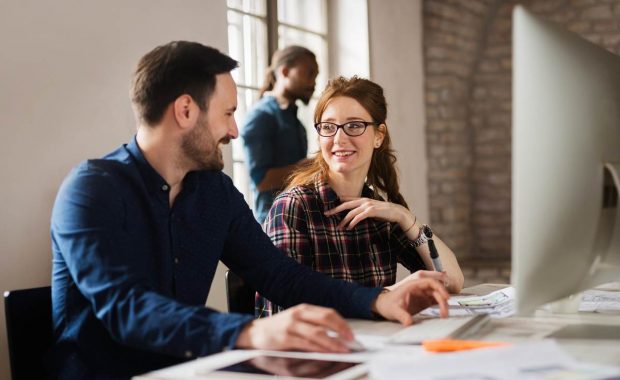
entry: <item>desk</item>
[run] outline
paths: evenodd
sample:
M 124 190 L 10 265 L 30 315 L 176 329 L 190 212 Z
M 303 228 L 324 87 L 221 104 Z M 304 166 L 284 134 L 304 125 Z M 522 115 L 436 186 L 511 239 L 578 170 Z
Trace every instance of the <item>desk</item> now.
M 532 317 L 512 317 L 500 319 L 493 319 L 484 327 L 469 338 L 474 339 L 502 341 L 517 343 L 545 337 L 563 327 L 584 325 L 588 324 L 617 327 L 616 331 L 620 331 L 620 314 L 577 313 L 571 314 L 557 314 L 541 308 Z M 210 356 L 136 377 L 141 380 L 168 379 L 200 379 L 194 375 L 199 371 L 205 372 L 209 369 L 221 368 L 260 353 L 343 361 L 366 362 L 379 353 L 377 351 L 347 354 L 288 353 L 261 351 L 234 350 Z M 561 348 L 578 360 L 593 363 L 620 366 L 620 339 L 556 339 Z M 401 330 L 402 326 L 396 323 L 383 321 L 349 320 L 351 326 L 356 335 L 365 337 L 363 344 L 372 343 L 373 337 L 378 344 L 387 337 Z M 485 285 L 465 289 L 464 293 L 480 295 L 499 289 L 502 285 Z M 403 346 L 390 349 L 410 350 L 411 354 L 426 355 L 419 346 Z M 620 282 L 617 287 L 620 291 Z

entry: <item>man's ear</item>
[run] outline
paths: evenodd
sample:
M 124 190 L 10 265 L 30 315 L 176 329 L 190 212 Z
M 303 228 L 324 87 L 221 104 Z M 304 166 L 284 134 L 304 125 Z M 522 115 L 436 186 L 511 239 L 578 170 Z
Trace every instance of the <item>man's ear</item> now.
M 190 128 L 194 126 L 198 118 L 199 113 L 200 109 L 191 96 L 187 94 L 184 94 L 180 96 L 173 102 L 172 107 L 173 115 L 178 125 L 182 128 Z
M 277 70 L 277 72 L 280 76 L 287 77 L 288 77 L 290 70 L 290 68 L 285 65 L 281 65 Z

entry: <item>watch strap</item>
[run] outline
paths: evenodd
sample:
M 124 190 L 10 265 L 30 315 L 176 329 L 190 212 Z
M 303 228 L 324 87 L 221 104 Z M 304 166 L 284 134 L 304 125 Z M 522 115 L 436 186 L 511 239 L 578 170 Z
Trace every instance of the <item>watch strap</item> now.
M 411 241 L 411 244 L 416 248 L 417 248 L 427 243 L 429 238 L 425 233 L 425 230 L 427 226 L 426 224 L 425 224 L 421 226 L 419 231 L 419 235 L 415 240 Z

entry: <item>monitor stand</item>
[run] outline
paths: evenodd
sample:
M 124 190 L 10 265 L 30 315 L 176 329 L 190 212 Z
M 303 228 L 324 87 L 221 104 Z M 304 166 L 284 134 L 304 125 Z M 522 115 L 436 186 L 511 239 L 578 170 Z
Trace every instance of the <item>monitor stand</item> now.
M 618 207 L 618 195 L 620 192 L 620 163 L 604 163 L 604 169 L 605 173 L 604 190 L 602 209 L 599 219 L 593 248 L 594 258 L 588 274 L 583 280 L 579 290 L 584 289 L 589 289 L 604 283 L 620 280 L 620 207 Z
M 578 313 L 580 304 L 583 297 L 583 292 L 579 292 L 571 295 L 565 298 L 548 304 L 549 310 L 554 314 L 574 314 Z
M 583 294 L 582 290 L 591 289 L 599 285 L 620 280 L 620 207 L 618 207 L 618 195 L 620 191 L 620 163 L 604 163 L 603 201 L 602 208 L 597 227 L 596 237 L 594 241 L 593 251 L 593 260 L 588 273 L 582 280 L 580 285 L 575 289 L 575 293 L 563 299 L 548 304 L 549 310 L 555 314 L 573 314 L 578 312 Z

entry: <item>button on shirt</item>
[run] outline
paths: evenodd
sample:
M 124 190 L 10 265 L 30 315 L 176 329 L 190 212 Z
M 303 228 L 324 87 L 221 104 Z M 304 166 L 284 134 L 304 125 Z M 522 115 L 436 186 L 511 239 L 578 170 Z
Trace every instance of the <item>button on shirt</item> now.
M 253 193 L 257 220 L 262 223 L 268 212 L 278 189 L 259 192 L 256 188 L 263 179 L 269 169 L 287 166 L 306 158 L 307 154 L 307 135 L 304 127 L 297 117 L 297 106 L 293 103 L 286 109 L 281 109 L 274 96 L 264 96 L 247 115 L 241 133 L 244 145 L 244 150 L 253 187 Z
M 70 173 L 59 190 L 52 214 L 51 229 L 53 257 L 52 290 L 54 334 L 56 342 L 53 359 L 60 378 L 124 378 L 194 357 L 206 355 L 233 347 L 243 326 L 253 318 L 249 315 L 220 313 L 204 307 L 217 265 L 220 260 L 253 287 L 280 304 L 291 306 L 301 301 L 335 308 L 346 317 L 371 318 L 370 304 L 381 289 L 364 288 L 343 282 L 337 282 L 296 263 L 274 247 L 253 217 L 243 198 L 226 175 L 219 171 L 196 171 L 187 174 L 173 206 L 169 205 L 169 184 L 146 162 L 135 139 L 101 159 L 83 162 Z

